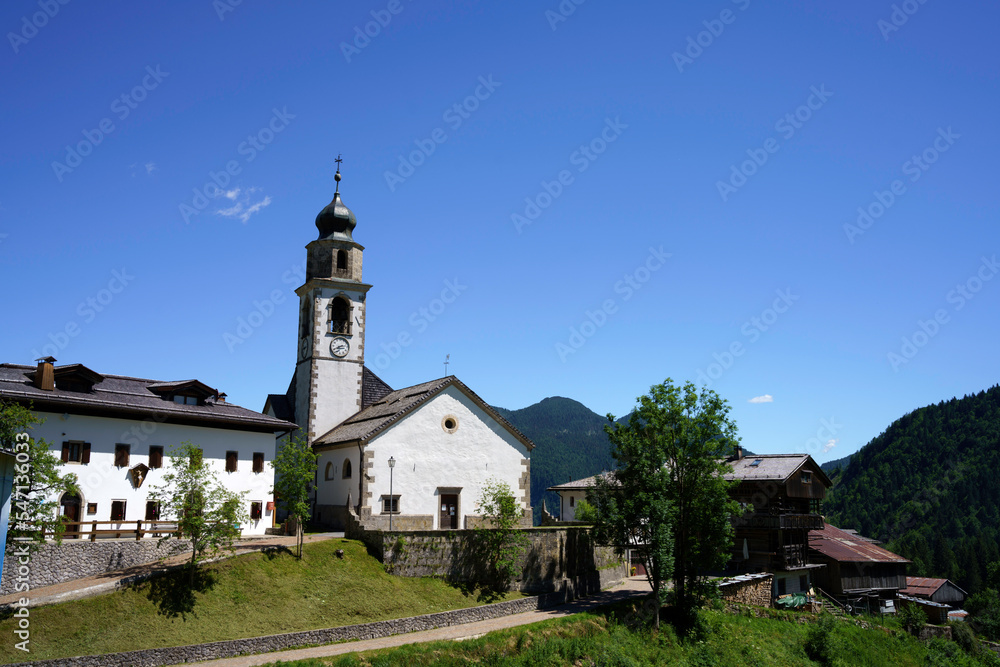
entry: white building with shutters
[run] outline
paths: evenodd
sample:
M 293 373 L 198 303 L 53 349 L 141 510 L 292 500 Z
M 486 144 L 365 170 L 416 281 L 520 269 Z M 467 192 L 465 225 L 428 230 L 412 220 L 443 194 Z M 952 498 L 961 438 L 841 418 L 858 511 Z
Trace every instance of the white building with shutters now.
M 196 380 L 166 382 L 97 373 L 80 364 L 55 366 L 51 357 L 34 367 L 0 363 L 0 399 L 29 407 L 43 422 L 32 427 L 31 436 L 45 439 L 61 457 L 63 472 L 73 472 L 79 480 L 80 493 L 55 498 L 63 515 L 73 524 L 65 537 L 89 539 L 91 529 L 121 531 L 121 537 L 133 537 L 144 521 L 157 519 L 157 508 L 148 496 L 151 487 L 158 485 L 168 465 L 171 448 L 187 441 L 202 449 L 205 461 L 227 488 L 243 494 L 250 521 L 242 526 L 243 535 L 262 535 L 273 522 L 273 470 L 270 465 L 274 457 L 276 437 L 295 429 L 296 425 L 225 402 L 225 395 Z

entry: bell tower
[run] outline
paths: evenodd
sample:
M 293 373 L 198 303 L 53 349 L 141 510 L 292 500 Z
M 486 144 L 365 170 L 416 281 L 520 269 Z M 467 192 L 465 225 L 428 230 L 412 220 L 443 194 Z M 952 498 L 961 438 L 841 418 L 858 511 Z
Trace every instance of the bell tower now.
M 354 213 L 341 201 L 339 191 L 341 158 L 337 157 L 336 186 L 333 200 L 315 217 L 319 237 L 307 245 L 307 261 L 306 282 L 295 291 L 300 299 L 300 309 L 296 377 L 295 422 L 305 428 L 310 443 L 361 409 L 364 356 L 366 294 L 372 285 L 362 283 L 362 260 L 364 247 L 353 240 L 352 233 L 357 223 Z

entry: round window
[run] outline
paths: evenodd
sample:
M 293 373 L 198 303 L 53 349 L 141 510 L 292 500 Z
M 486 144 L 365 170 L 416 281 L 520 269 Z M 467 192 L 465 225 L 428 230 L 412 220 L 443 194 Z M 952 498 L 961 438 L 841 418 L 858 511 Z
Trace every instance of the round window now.
M 442 427 L 445 431 L 449 433 L 453 433 L 457 430 L 458 426 L 458 419 L 453 415 L 446 415 L 442 420 Z

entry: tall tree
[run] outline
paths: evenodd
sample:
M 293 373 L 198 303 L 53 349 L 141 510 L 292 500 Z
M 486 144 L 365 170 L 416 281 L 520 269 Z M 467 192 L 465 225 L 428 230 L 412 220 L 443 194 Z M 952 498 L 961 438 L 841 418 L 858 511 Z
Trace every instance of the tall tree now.
M 699 390 L 691 381 L 677 387 L 669 378 L 663 383 L 652 387 L 649 393 L 638 398 L 638 404 L 626 424 L 617 424 L 611 414 L 607 430 L 619 468 L 612 476 L 615 484 L 600 484 L 594 499 L 602 518 L 602 530 L 612 529 L 620 540 L 630 531 L 641 531 L 639 538 L 647 540 L 655 577 L 673 576 L 675 603 L 684 611 L 693 608 L 710 589 L 702 579 L 703 572 L 724 567 L 731 553 L 733 534 L 730 518 L 739 511 L 738 504 L 728 496 L 732 484 L 722 476 L 731 470 L 723 458 L 734 451 L 739 441 L 735 424 L 729 417 L 730 405 L 707 387 Z M 672 553 L 673 571 L 667 573 L 668 553 Z
M 280 447 L 271 465 L 275 471 L 276 475 L 273 492 L 277 500 L 285 509 L 290 517 L 294 517 L 296 526 L 297 550 L 297 558 L 301 559 L 304 530 L 303 525 L 310 512 L 309 496 L 315 479 L 317 456 L 308 443 L 300 436 L 288 441 Z
M 589 494 L 590 502 L 597 512 L 593 530 L 596 541 L 614 546 L 619 554 L 632 548 L 642 561 L 658 608 L 662 605 L 666 594 L 666 584 L 674 573 L 673 535 L 674 509 L 666 493 L 669 477 L 666 467 L 666 453 L 657 439 L 648 439 L 638 423 L 636 428 L 620 427 L 609 433 L 612 444 L 612 453 L 618 465 L 618 469 L 607 475 L 598 476 L 596 488 Z M 654 625 L 659 628 L 659 613 L 654 615 Z
M 180 532 L 179 537 L 191 539 L 192 552 L 189 570 L 189 581 L 193 585 L 197 562 L 218 553 L 222 548 L 231 548 L 233 542 L 240 536 L 241 524 L 249 520 L 244 501 L 245 494 L 236 493 L 223 486 L 209 463 L 204 462 L 202 450 L 189 442 L 185 442 L 169 451 L 171 463 L 164 474 L 160 485 L 151 489 L 150 498 L 159 503 L 160 517 L 177 522 Z
M 22 540 L 28 538 L 29 549 L 36 549 L 44 543 L 46 535 L 53 536 L 58 543 L 65 529 L 62 517 L 58 516 L 58 500 L 64 493 L 79 493 L 76 474 L 61 474 L 61 461 L 52 453 L 48 441 L 31 437 L 31 426 L 44 422 L 27 408 L 17 404 L 0 401 L 0 440 L 6 449 L 13 450 L 16 456 L 9 529 L 7 533 L 7 544 L 12 544 L 16 537 Z

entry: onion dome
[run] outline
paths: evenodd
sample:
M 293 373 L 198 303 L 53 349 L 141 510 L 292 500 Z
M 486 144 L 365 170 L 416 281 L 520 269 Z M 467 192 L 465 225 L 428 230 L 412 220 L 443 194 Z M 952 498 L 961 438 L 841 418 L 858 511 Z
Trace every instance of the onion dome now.
M 352 232 L 357 223 L 355 215 L 342 201 L 339 194 L 339 184 L 341 177 L 339 166 L 335 176 L 337 187 L 332 201 L 317 215 L 315 223 L 319 231 L 319 239 L 332 239 L 353 241 Z M 340 162 L 339 156 L 336 162 Z

